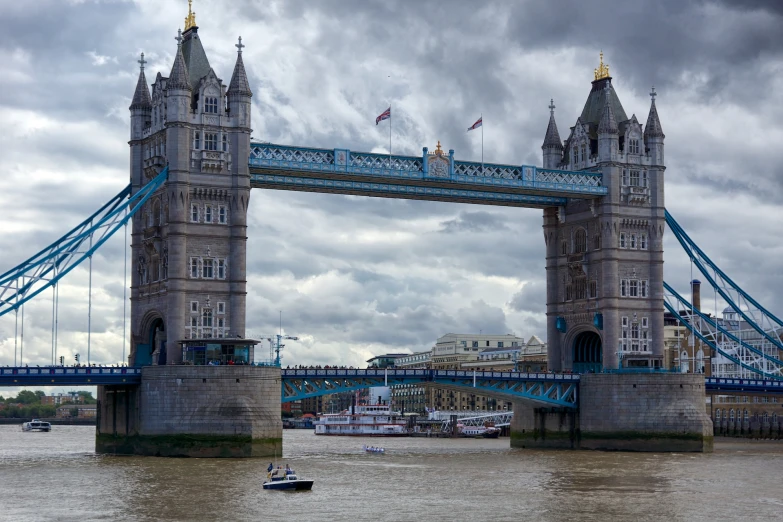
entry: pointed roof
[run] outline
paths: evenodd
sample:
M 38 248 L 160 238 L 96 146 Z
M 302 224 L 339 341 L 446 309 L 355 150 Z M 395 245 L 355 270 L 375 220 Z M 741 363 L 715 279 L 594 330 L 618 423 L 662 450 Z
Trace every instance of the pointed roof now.
M 560 150 L 564 149 L 557 127 L 554 116 L 554 112 L 555 106 L 553 100 L 550 100 L 550 117 L 542 149 L 553 148 Z
M 140 72 L 132 102 L 132 103 L 129 109 L 138 109 L 151 108 L 152 104 L 151 101 L 151 97 L 144 72 L 144 65 L 146 62 L 144 59 L 144 53 L 141 53 L 141 57 L 139 61 L 140 65 Z
M 580 117 L 582 122 L 589 125 L 591 136 L 594 133 L 602 117 L 607 100 L 608 99 L 617 122 L 623 122 L 628 119 L 623 107 L 612 86 L 611 81 L 612 77 L 605 77 L 592 82 L 592 88 L 584 107 Z
M 606 90 L 607 92 L 604 98 L 605 102 L 600 122 L 598 126 L 598 134 L 618 134 L 619 131 L 611 101 L 611 84 L 607 84 Z
M 181 33 L 178 29 L 178 43 L 177 54 L 170 74 L 166 85 L 167 89 L 175 89 L 192 90 L 192 88 L 188 78 L 188 72 L 182 51 L 181 37 Z
M 187 68 L 189 81 L 191 88 L 195 89 L 199 81 L 208 74 L 211 68 L 198 34 L 198 27 L 193 26 L 182 34 L 182 52 L 185 64 Z
M 235 44 L 238 49 L 238 54 L 235 66 L 230 82 L 227 93 L 229 95 L 233 94 L 240 95 L 252 96 L 252 95 L 242 58 L 242 49 L 244 46 L 241 42 L 241 35 L 238 39 L 238 44 Z
M 655 96 L 657 95 L 653 86 L 651 93 L 651 106 L 646 125 L 645 124 L 644 135 L 645 139 L 652 137 L 666 138 L 662 130 L 655 103 Z

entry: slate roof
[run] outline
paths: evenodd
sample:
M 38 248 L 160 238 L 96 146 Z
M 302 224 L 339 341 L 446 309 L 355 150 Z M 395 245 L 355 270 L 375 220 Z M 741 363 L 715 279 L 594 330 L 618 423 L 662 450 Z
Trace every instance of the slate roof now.
M 151 97 L 143 69 L 141 69 L 132 102 L 130 109 L 147 108 L 151 108 Z
M 655 137 L 665 138 L 659 119 L 654 99 L 653 97 L 650 110 L 644 132 L 644 138 Z
M 252 94 L 244 66 L 241 52 L 237 55 L 237 59 L 227 92 L 230 96 L 232 94 L 252 96 Z
M 187 69 L 182 51 L 182 46 L 178 46 L 177 54 L 170 74 L 166 86 L 168 90 L 177 89 L 192 90 L 192 88 L 188 78 L 188 69 Z
M 554 110 L 550 114 L 549 124 L 548 125 L 544 142 L 542 148 L 555 148 L 562 151 L 563 147 L 563 144 L 558 131 L 555 120 L 554 115 Z
M 611 85 L 611 77 L 593 81 L 591 91 L 585 104 L 580 118 L 583 123 L 589 125 L 589 133 L 592 139 L 597 136 L 597 129 L 604 112 L 604 108 L 606 104 L 606 97 L 608 96 L 612 111 L 616 122 L 626 122 L 628 118 L 620 101 Z
M 181 47 L 185 65 L 188 73 L 189 83 L 192 89 L 195 89 L 201 79 L 208 74 L 211 68 L 205 52 L 197 32 L 198 27 L 192 27 L 182 35 L 183 40 Z

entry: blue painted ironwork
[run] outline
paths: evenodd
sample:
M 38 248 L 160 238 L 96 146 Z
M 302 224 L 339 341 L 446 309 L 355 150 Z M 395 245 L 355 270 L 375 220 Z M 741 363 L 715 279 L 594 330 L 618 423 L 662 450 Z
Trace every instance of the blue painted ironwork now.
M 513 372 L 479 372 L 454 370 L 402 369 L 296 369 L 282 371 L 282 389 L 281 402 L 288 402 L 310 397 L 356 390 L 370 387 L 428 383 L 447 388 L 451 387 L 462 389 L 469 388 L 482 395 L 498 395 L 520 399 L 525 399 L 553 406 L 575 408 L 579 378 L 576 374 L 523 373 Z
M 25 303 L 56 283 L 82 262 L 87 259 L 130 219 L 165 181 L 168 175 L 168 166 L 158 176 L 132 195 L 130 185 L 123 190 L 83 222 L 50 245 L 22 263 L 0 275 L 0 316 L 16 310 Z
M 779 380 L 736 379 L 728 378 L 707 377 L 705 380 L 705 386 L 708 391 L 742 391 L 772 393 L 779 393 L 783 394 L 783 381 Z
M 351 194 L 382 195 L 401 198 L 439 200 L 447 199 L 486 204 L 500 204 L 526 206 L 558 206 L 566 204 L 567 199 L 548 196 L 498 192 L 489 192 L 470 190 L 383 183 L 376 183 L 357 181 L 334 180 L 317 178 L 302 178 L 294 176 L 265 174 L 253 174 L 251 176 L 251 185 L 257 187 L 290 188 L 305 190 Z
M 767 310 L 724 273 L 696 244 L 685 232 L 667 210 L 665 214 L 667 224 L 695 265 L 711 285 L 738 315 L 744 319 L 749 325 L 779 350 L 783 350 L 783 342 L 779 339 L 783 332 L 783 321 Z
M 268 174 L 272 171 L 285 171 L 291 176 L 315 173 L 346 176 L 350 175 L 360 179 L 373 178 L 388 184 L 398 184 L 406 180 L 437 184 L 468 185 L 485 192 L 500 189 L 525 190 L 532 194 L 541 194 L 561 199 L 568 197 L 596 197 L 608 194 L 608 190 L 602 183 L 602 174 L 582 171 L 577 172 L 538 168 L 533 166 L 519 166 L 457 161 L 453 160 L 453 150 L 448 155 L 449 170 L 438 175 L 429 170 L 430 156 L 424 147 L 422 157 L 353 152 L 347 149 L 321 149 L 285 146 L 267 143 L 251 143 L 249 165 L 252 174 Z M 541 206 L 551 206 L 550 202 L 541 202 Z
M 133 385 L 141 383 L 141 368 L 125 367 L 60 367 L 8 367 L 0 368 L 0 386 L 81 386 L 104 385 Z
M 758 367 L 759 360 L 768 357 L 763 352 L 733 335 L 710 317 L 698 310 L 693 308 L 689 302 L 664 282 L 665 296 L 664 306 L 684 326 L 704 343 L 715 351 L 725 357 L 732 362 L 753 373 L 767 377 L 772 377 L 774 375 Z M 746 350 L 757 355 L 757 360 L 751 361 L 757 365 L 748 364 L 737 357 L 722 349 L 720 345 L 714 341 L 718 335 L 705 335 L 703 329 L 713 332 L 717 332 L 729 339 Z M 701 328 L 695 325 L 694 317 L 699 317 Z M 688 314 L 684 317 L 680 314 L 681 310 Z M 780 365 L 775 375 L 780 376 Z M 773 362 L 780 362 L 773 358 Z

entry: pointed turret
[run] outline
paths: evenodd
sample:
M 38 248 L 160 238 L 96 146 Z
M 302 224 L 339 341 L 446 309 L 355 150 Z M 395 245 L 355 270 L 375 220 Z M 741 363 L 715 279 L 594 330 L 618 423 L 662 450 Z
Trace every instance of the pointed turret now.
M 167 89 L 173 89 L 192 90 L 189 79 L 188 72 L 182 52 L 182 39 L 181 30 L 178 30 L 178 37 L 176 38 L 178 42 L 177 52 L 171 72 L 167 82 Z
M 140 109 L 151 108 L 152 104 L 151 97 L 145 75 L 144 70 L 144 65 L 146 62 L 144 59 L 144 53 L 141 53 L 141 57 L 139 61 L 140 67 L 140 71 L 135 91 L 130 108 L 131 110 L 136 109 Z
M 644 142 L 647 153 L 651 160 L 652 165 L 664 165 L 664 140 L 665 136 L 660 123 L 655 102 L 656 93 L 653 86 L 650 94 L 651 98 L 651 106 L 644 132 Z
M 598 132 L 599 136 L 603 134 L 618 134 L 619 130 L 610 99 L 611 84 L 607 84 L 606 89 L 607 93 L 605 97 L 605 102 L 601 119 L 598 128 Z
M 550 118 L 546 133 L 544 142 L 542 146 L 543 154 L 543 160 L 544 168 L 555 168 L 562 162 L 563 146 L 557 127 L 554 115 L 555 106 L 552 98 L 549 105 L 550 112 Z
M 241 35 L 239 41 L 236 45 L 238 49 L 238 54 L 237 59 L 227 92 L 228 96 L 235 95 L 242 95 L 250 97 L 252 94 L 247 77 L 242 57 L 242 53 L 241 49 L 245 46 L 241 42 Z

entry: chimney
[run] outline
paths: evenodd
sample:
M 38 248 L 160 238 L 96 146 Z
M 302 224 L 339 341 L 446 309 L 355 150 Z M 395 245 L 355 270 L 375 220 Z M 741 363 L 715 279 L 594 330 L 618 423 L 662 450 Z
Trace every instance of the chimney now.
M 701 307 L 700 306 L 700 287 L 701 283 L 698 279 L 691 280 L 692 296 L 692 304 L 695 309 L 700 311 Z

